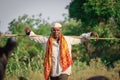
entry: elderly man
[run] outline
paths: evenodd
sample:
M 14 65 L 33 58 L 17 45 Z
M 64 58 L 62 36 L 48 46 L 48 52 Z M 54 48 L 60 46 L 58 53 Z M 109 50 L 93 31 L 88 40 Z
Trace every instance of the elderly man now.
M 29 38 L 34 41 L 39 43 L 44 44 L 45 48 L 46 47 L 45 51 L 44 64 L 44 74 L 45 80 L 49 80 L 50 77 L 50 80 L 68 80 L 68 77 L 71 73 L 71 66 L 73 62 L 72 63 L 71 51 L 71 47 L 72 45 L 82 43 L 88 40 L 92 36 L 98 37 L 98 34 L 94 32 L 86 33 L 82 34 L 83 38 L 82 39 L 78 39 L 67 36 L 64 36 L 62 33 L 62 28 L 61 30 L 62 25 L 59 23 L 54 23 L 52 27 L 51 28 L 51 35 L 49 37 L 45 36 L 36 36 L 36 34 L 32 31 L 31 30 L 29 27 L 26 27 L 25 31 L 28 36 L 29 34 Z

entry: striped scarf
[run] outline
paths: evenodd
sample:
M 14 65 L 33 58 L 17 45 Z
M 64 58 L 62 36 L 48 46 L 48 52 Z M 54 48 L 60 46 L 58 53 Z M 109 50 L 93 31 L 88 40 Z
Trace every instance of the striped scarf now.
M 64 71 L 73 63 L 72 60 L 72 59 L 69 52 L 68 45 L 63 35 L 61 35 L 60 38 L 60 64 L 62 68 L 62 71 Z M 44 61 L 44 74 L 45 80 L 49 80 L 50 73 L 52 68 L 52 48 L 53 44 L 52 46 L 53 42 L 53 38 L 54 37 L 50 36 L 47 42 L 46 49 L 46 51 Z

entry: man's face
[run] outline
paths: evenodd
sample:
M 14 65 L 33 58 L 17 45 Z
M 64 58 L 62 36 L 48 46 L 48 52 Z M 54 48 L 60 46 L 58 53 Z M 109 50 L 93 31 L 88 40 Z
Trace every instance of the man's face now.
M 61 32 L 61 28 L 56 27 L 58 28 L 54 27 L 53 27 L 51 30 L 52 35 L 55 39 L 60 37 L 62 30 Z

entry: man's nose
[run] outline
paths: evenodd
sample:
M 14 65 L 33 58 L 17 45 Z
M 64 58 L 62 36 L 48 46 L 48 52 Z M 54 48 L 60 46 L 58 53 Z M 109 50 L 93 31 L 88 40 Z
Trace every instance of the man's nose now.
M 59 31 L 56 30 L 53 32 L 57 33 Z

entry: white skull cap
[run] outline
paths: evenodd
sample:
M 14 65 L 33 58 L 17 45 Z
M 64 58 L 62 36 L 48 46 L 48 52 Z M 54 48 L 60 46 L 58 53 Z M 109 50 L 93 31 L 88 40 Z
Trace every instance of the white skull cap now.
M 61 24 L 56 22 L 57 23 L 53 23 L 52 28 L 54 27 L 59 28 L 63 27 L 62 26 Z

